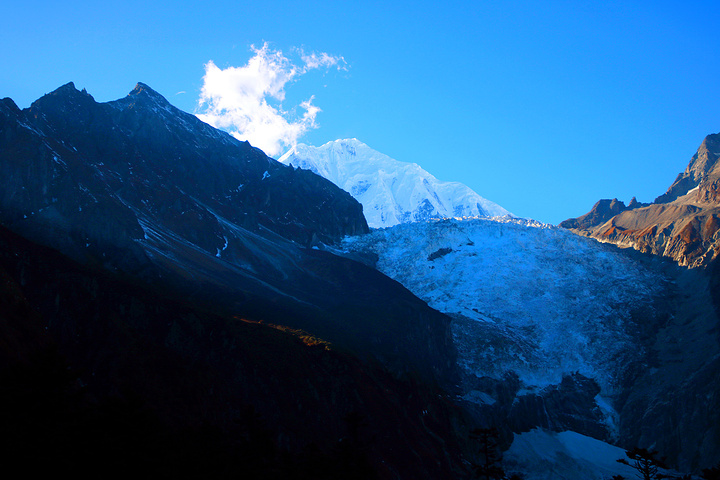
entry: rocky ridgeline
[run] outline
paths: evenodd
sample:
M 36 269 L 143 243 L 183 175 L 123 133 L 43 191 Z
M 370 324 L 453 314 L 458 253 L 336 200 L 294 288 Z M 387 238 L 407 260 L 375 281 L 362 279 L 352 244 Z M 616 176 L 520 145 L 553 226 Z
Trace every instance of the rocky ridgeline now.
M 85 91 L 78 91 L 71 82 L 34 102 L 30 108 L 21 112 L 10 99 L 4 99 L 0 107 L 3 137 L 0 167 L 5 187 L 1 195 L 2 220 L 9 226 L 23 230 L 29 223 L 50 225 L 80 234 L 95 233 L 99 224 L 108 227 L 108 208 L 118 230 L 106 232 L 108 241 L 125 242 L 144 237 L 137 211 L 151 220 L 167 224 L 185 236 L 197 235 L 196 244 L 214 254 L 225 245 L 222 226 L 217 223 L 215 212 L 253 231 L 269 230 L 304 245 L 335 241 L 345 235 L 366 232 L 367 228 L 360 205 L 347 194 L 320 177 L 286 167 L 244 142 L 240 142 L 172 106 L 159 94 L 141 83 L 127 96 L 114 102 L 98 103 Z
M 633 199 L 629 205 L 617 200 L 600 200 L 586 215 L 561 222 L 560 226 L 579 234 L 624 247 L 631 247 L 639 251 L 671 258 L 680 265 L 691 267 L 705 267 L 720 255 L 720 163 L 718 159 L 720 152 L 720 134 L 713 134 L 706 137 L 684 172 L 680 174 L 665 194 L 661 195 L 650 204 L 640 204 Z

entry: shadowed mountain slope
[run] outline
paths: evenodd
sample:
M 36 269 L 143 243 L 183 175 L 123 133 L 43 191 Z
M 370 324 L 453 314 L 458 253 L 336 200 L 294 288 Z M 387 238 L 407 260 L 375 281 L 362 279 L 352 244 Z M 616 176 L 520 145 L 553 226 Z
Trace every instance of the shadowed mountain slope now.
M 399 373 L 412 373 L 433 381 L 453 379 L 454 359 L 448 319 L 430 308 L 397 283 L 360 264 L 315 249 L 349 235 L 369 231 L 358 202 L 330 182 L 310 172 L 282 165 L 258 150 L 171 106 L 161 95 L 141 83 L 124 99 L 98 104 L 86 91 L 79 91 L 70 83 L 34 102 L 29 109 L 19 110 L 9 98 L 0 103 L 0 172 L 5 184 L 0 196 L 0 223 L 35 242 L 54 247 L 82 263 L 138 277 L 150 285 L 165 284 L 223 314 L 245 315 L 306 330 L 364 358 L 375 358 Z
M 345 354 L 309 333 L 213 312 L 167 288 L 152 287 L 129 276 L 83 266 L 53 250 L 30 242 L 0 226 L 0 418 L 5 465 L 37 474 L 71 473 L 76 478 L 151 476 L 158 478 L 427 478 L 454 478 L 462 471 L 460 451 L 452 425 L 463 422 L 460 414 L 440 391 L 411 380 L 399 380 L 378 365 L 371 366 Z

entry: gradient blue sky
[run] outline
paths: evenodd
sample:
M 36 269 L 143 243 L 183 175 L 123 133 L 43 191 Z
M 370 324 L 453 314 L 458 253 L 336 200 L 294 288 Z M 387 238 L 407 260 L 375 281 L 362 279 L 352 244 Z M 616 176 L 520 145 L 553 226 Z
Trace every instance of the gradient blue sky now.
M 145 1 L 59 2 L 28 0 L 24 2 L 5 2 L 0 40 L 0 97 L 11 97 L 22 108 L 68 81 L 88 90 L 99 102 L 123 97 L 140 81 L 148 84 L 181 109 L 195 113 L 209 60 L 221 69 L 245 66 L 254 54 L 250 45 L 282 51 L 293 63 L 298 61 L 296 48 L 343 57 L 346 69 L 319 68 L 294 78 L 285 85 L 282 106 L 290 117 L 304 113 L 299 104 L 313 96 L 317 126 L 299 139 L 315 146 L 339 138 L 353 137 L 398 160 L 417 163 L 441 180 L 460 181 L 517 215 L 553 223 L 585 213 L 598 199 L 617 197 L 627 203 L 633 195 L 646 203 L 663 193 L 688 162 L 706 134 L 720 132 L 720 7 L 717 2 L 607 1 L 342 2 Z

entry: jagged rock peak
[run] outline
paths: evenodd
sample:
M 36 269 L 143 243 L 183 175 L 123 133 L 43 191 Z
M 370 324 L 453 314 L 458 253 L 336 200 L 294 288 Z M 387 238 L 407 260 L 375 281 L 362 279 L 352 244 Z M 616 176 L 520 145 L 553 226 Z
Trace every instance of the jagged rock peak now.
M 642 204 L 633 199 L 628 207 L 616 202 L 614 210 L 612 201 L 606 200 L 598 202 L 587 215 L 561 222 L 560 227 L 571 229 L 577 233 L 625 247 L 632 247 L 640 251 L 672 258 L 680 265 L 691 267 L 708 266 L 715 259 L 720 257 L 720 175 L 720 134 L 707 135 L 684 171 L 680 173 L 667 191 L 650 204 Z
M 75 91 L 77 91 L 76 86 L 75 88 L 74 82 L 71 81 L 57 88 L 54 92 Z
M 85 89 L 78 91 L 73 82 L 68 83 L 43 96 L 32 103 L 29 109 L 32 115 L 37 115 L 41 114 L 46 115 L 73 116 L 88 120 L 87 113 L 88 109 L 97 104 L 93 96 L 88 93 Z
M 145 97 L 163 105 L 170 105 L 166 98 L 146 84 L 138 82 L 132 91 L 128 95 L 128 97 L 136 97 L 141 98 Z
M 720 156 L 720 134 L 712 134 L 705 137 L 697 152 L 693 157 L 690 164 L 685 172 L 692 173 L 696 179 L 704 179 L 706 176 L 714 174 L 716 175 L 720 174 L 720 162 L 717 161 Z
M 76 88 L 75 83 L 71 81 L 57 88 L 57 89 L 46 95 L 56 96 L 79 97 L 79 96 L 88 97 L 94 100 L 92 96 L 88 92 L 84 87 L 81 92 Z
M 674 182 L 666 192 L 666 193 L 656 198 L 654 202 L 658 204 L 671 202 L 684 195 L 694 188 L 699 186 L 704 181 L 712 181 L 720 178 L 720 162 L 717 161 L 720 157 L 720 133 L 707 135 L 696 152 L 693 156 L 685 171 L 679 174 Z
M 0 100 L 0 109 L 6 109 L 11 111 L 16 114 L 20 112 L 20 108 L 17 105 L 11 98 L 7 97 L 6 97 Z
M 603 223 L 611 218 L 627 209 L 624 203 L 616 198 L 611 199 L 602 199 L 597 202 L 588 213 L 579 217 L 565 220 L 558 225 L 563 228 L 586 228 Z M 634 196 L 630 208 L 635 208 L 637 202 Z

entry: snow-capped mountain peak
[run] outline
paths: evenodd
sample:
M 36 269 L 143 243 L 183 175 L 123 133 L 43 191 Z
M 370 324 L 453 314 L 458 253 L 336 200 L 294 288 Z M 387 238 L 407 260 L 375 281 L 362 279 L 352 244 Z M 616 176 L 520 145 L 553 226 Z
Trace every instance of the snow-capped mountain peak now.
M 348 192 L 361 203 L 369 226 L 379 228 L 436 218 L 475 216 L 489 217 L 511 215 L 504 208 L 482 197 L 465 185 L 457 182 L 442 182 L 416 164 L 398 161 L 371 148 L 356 138 L 331 141 L 319 147 L 299 144 L 279 158 L 281 162 L 312 171 L 331 181 Z

